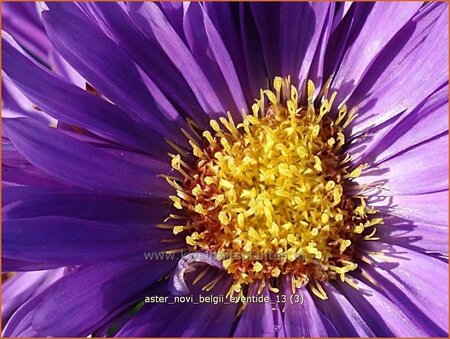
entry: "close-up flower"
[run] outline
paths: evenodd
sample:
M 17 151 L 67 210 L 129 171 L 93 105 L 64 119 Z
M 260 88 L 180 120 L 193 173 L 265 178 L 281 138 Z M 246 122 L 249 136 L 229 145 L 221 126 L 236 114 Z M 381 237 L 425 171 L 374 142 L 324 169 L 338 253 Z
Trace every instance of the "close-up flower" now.
M 10 337 L 448 337 L 448 6 L 446 2 L 5 2 L 2 6 L 2 335 Z

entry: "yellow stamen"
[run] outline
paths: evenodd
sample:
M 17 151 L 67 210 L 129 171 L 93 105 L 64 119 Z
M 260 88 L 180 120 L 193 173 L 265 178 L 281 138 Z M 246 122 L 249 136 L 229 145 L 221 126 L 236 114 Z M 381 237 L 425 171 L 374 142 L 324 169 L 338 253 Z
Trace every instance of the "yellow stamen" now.
M 367 228 L 384 223 L 382 219 L 370 217 L 377 211 L 366 205 L 365 196 L 349 196 L 344 188 L 346 181 L 359 177 L 367 165 L 349 166 L 351 155 L 342 153 L 346 140 L 344 130 L 356 116 L 356 108 L 348 112 L 345 105 L 338 106 L 337 116 L 333 121 L 336 92 L 330 94 L 328 81 L 315 100 L 316 89 L 312 81 L 307 81 L 307 106 L 300 106 L 298 90 L 286 79 L 278 77 L 274 79 L 273 90 L 261 90 L 261 96 L 251 108 L 252 112 L 236 125 L 230 113 L 225 117 L 210 121 L 211 130 L 198 133 L 193 122 L 189 123 L 194 136 L 183 130 L 195 156 L 185 160 L 186 152 L 171 156 L 173 168 L 183 176 L 184 180 L 165 178 L 176 191 L 176 195 L 170 196 L 174 207 L 181 210 L 186 217 L 185 226 L 170 226 L 174 234 L 184 233 L 191 250 L 213 252 L 220 256 L 224 270 L 234 278 L 235 282 L 228 293 L 242 293 L 242 286 L 259 280 L 261 292 L 267 281 L 270 291 L 278 290 L 269 283 L 286 274 L 290 275 L 293 290 L 308 284 L 313 294 L 324 300 L 328 298 L 320 282 L 329 279 L 339 279 L 357 288 L 347 274 L 358 267 L 353 261 L 353 249 L 358 239 L 375 240 L 375 227 L 370 234 Z M 217 282 L 217 278 L 202 288 L 209 291 Z M 237 258 L 226 254 L 240 254 Z

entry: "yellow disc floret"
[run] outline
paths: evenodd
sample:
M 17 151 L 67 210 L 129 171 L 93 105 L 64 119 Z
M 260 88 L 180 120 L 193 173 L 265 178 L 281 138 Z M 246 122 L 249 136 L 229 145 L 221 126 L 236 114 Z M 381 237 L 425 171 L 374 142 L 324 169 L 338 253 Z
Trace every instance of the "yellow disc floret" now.
M 345 104 L 331 116 L 335 93 L 328 97 L 328 86 L 324 87 L 319 104 L 315 104 L 314 96 L 315 90 L 313 83 L 308 82 L 307 101 L 301 106 L 296 88 L 290 85 L 288 79 L 276 78 L 272 90 L 261 91 L 261 98 L 252 106 L 252 114 L 245 116 L 237 126 L 230 115 L 210 122 L 211 131 L 204 131 L 202 138 L 189 137 L 193 155 L 172 155 L 172 165 L 184 178 L 179 180 L 167 179 L 177 191 L 177 196 L 171 196 L 174 207 L 183 211 L 184 225 L 173 226 L 173 233 L 186 232 L 186 242 L 192 250 L 199 250 L 215 253 L 226 271 L 233 276 L 236 282 L 234 286 L 235 291 L 239 291 L 242 284 L 248 284 L 254 281 L 272 279 L 288 274 L 298 288 L 312 280 L 316 284 L 310 287 L 317 296 L 324 298 L 324 293 L 319 281 L 338 278 L 347 282 L 346 273 L 355 269 L 357 265 L 353 261 L 353 244 L 367 228 L 383 221 L 369 218 L 375 211 L 366 205 L 364 198 L 349 197 L 345 192 L 345 181 L 360 175 L 365 165 L 353 167 L 348 166 L 350 158 L 341 152 L 345 141 L 344 129 L 355 116 L 355 109 L 348 113 Z

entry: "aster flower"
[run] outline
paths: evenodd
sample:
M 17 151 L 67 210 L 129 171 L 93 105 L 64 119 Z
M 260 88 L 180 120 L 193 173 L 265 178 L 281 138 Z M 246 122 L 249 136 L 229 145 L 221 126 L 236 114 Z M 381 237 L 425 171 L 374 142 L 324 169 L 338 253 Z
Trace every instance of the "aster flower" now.
M 2 5 L 3 129 L 2 148 L 3 196 L 2 272 L 16 272 L 3 284 L 3 336 L 29 336 L 278 336 L 299 337 L 356 336 L 443 337 L 448 335 L 448 104 L 448 11 L 446 3 L 125 3 L 7 3 Z

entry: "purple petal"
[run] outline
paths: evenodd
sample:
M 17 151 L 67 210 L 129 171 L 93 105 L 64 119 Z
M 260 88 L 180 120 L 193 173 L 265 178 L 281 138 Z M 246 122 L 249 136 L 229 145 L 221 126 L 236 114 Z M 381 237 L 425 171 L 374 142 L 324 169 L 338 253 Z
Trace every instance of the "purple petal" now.
M 331 34 L 332 30 L 332 26 L 335 10 L 336 4 L 332 2 L 326 14 L 324 19 L 323 28 L 318 37 L 317 49 L 316 50 L 313 57 L 312 62 L 309 68 L 309 72 L 307 76 L 309 80 L 310 78 L 319 89 L 327 79 L 324 79 L 324 67 L 326 63 L 325 59 L 327 48 Z M 305 81 L 300 80 L 300 83 L 305 83 Z M 313 3 L 311 4 L 314 6 L 317 4 Z
M 25 261 L 12 259 L 8 258 L 2 258 L 2 271 L 7 272 L 19 272 L 36 271 L 43 270 L 56 269 L 61 267 L 64 265 L 38 262 Z
M 444 133 L 443 135 L 434 139 L 418 145 L 398 154 L 391 158 L 373 167 L 373 170 L 367 169 L 362 176 L 354 180 L 361 185 L 369 184 L 378 180 L 382 180 L 387 181 L 382 185 L 383 195 L 410 195 L 430 193 L 448 189 L 448 134 Z
M 334 5 L 327 3 L 289 3 L 280 3 L 280 16 L 278 20 L 280 23 L 280 28 L 279 37 L 275 41 L 279 40 L 279 56 L 281 64 L 281 73 L 277 75 L 287 76 L 290 75 L 294 85 L 301 87 L 305 84 L 315 53 L 322 42 L 321 37 L 328 27 L 326 25 L 328 15 L 331 9 L 334 9 Z M 263 44 L 265 39 L 263 35 Z
M 422 3 L 412 3 L 404 4 L 397 2 L 389 3 L 359 4 L 358 7 L 369 6 L 373 6 L 356 38 L 347 49 L 342 59 L 340 68 L 337 72 L 333 81 L 333 86 L 338 92 L 338 96 L 341 100 L 349 97 L 373 63 L 375 59 L 387 44 L 402 27 L 409 21 L 422 5 Z M 355 16 L 361 15 L 356 7 Z
M 445 43 L 448 39 L 448 26 L 447 5 L 443 3 L 435 3 L 426 7 L 411 20 L 404 27 L 388 44 L 376 59 L 357 89 L 347 104 L 350 108 L 356 105 L 360 108 L 360 115 L 354 122 L 353 134 L 357 134 L 369 128 L 380 124 L 396 115 L 416 106 L 448 80 L 448 47 Z
M 39 294 L 55 281 L 62 277 L 63 269 L 57 269 L 53 270 L 29 272 L 19 272 L 5 282 L 2 286 L 2 295 L 3 299 L 2 304 L 2 321 L 5 325 L 11 316 L 21 305 L 25 303 L 31 298 Z
M 3 126 L 17 149 L 21 152 L 28 161 L 52 175 L 64 181 L 90 189 L 96 189 L 102 191 L 142 197 L 167 197 L 168 187 L 161 179 L 156 177 L 163 169 L 157 165 L 153 168 L 143 168 L 130 163 L 63 134 L 54 128 L 46 127 L 29 119 L 8 119 L 3 122 Z M 66 159 L 71 159 L 70 163 Z
M 327 294 L 327 300 L 322 300 L 313 296 L 315 302 L 317 306 L 332 324 L 339 334 L 339 336 L 346 337 L 370 337 L 375 336 L 373 332 L 368 326 L 365 321 L 357 311 L 347 299 L 330 283 L 325 283 L 323 286 Z
M 2 90 L 2 117 L 5 118 L 25 117 L 27 116 L 40 121 L 44 123 L 54 124 L 58 121 L 46 113 L 42 111 L 36 110 L 33 106 L 32 102 L 23 94 L 4 72 L 1 80 Z M 7 36 L 7 32 L 2 35 Z
M 288 337 L 328 337 L 329 335 L 323 322 L 319 311 L 314 303 L 313 298 L 306 289 L 297 290 L 292 294 L 290 278 L 286 278 L 285 291 L 286 299 L 290 301 L 285 304 L 284 311 L 284 328 Z M 295 302 L 291 302 L 292 299 Z
M 14 112 L 21 113 L 25 115 L 29 112 L 33 111 L 32 107 L 32 103 L 23 95 L 6 75 L 2 78 L 2 108 L 3 110 L 7 109 Z M 5 35 L 8 33 L 4 33 Z
M 133 305 L 129 308 L 124 310 L 112 319 L 104 323 L 92 333 L 92 337 L 111 337 L 115 336 L 118 331 L 127 323 L 134 318 L 136 314 L 135 309 L 140 306 Z
M 442 253 L 444 254 L 448 252 L 448 226 L 436 225 L 421 222 L 412 220 L 412 221 L 401 218 L 390 216 L 385 216 L 384 219 L 385 224 L 377 228 L 377 235 L 385 243 L 396 245 L 420 252 L 425 253 Z
M 184 4 L 181 2 L 159 2 L 158 4 L 162 10 L 172 26 L 181 38 L 185 40 L 184 32 L 183 27 L 183 20 Z
M 2 208 L 18 200 L 22 200 L 35 197 L 39 197 L 40 195 L 61 194 L 65 193 L 70 195 L 71 194 L 76 194 L 85 193 L 87 192 L 80 189 L 70 188 L 64 186 L 58 187 L 41 187 L 33 185 L 31 186 L 15 186 L 11 185 L 11 186 L 2 187 Z
M 355 3 L 345 2 L 350 5 L 344 18 L 341 18 L 334 28 L 330 36 L 326 49 L 324 67 L 324 77 L 327 79 L 334 75 L 338 70 L 340 66 L 340 63 L 347 48 L 357 36 L 358 32 L 360 32 L 368 16 L 373 5 Z M 339 19 L 339 11 L 335 14 Z
M 258 295 L 259 283 L 253 283 L 249 288 L 248 296 L 262 296 L 271 300 L 271 302 L 264 302 L 260 303 L 256 302 L 252 302 L 247 304 L 239 319 L 233 336 L 238 337 L 268 337 L 283 336 L 284 331 L 279 308 L 276 302 L 270 298 L 272 297 L 267 285 L 263 288 L 260 294 Z M 274 310 L 272 309 L 272 305 L 274 306 Z
M 122 310 L 139 300 L 139 294 L 141 299 L 143 291 L 154 282 L 164 276 L 173 266 L 176 262 L 163 260 L 149 262 L 135 261 L 129 260 L 119 261 L 82 268 L 64 277 L 56 282 L 42 301 L 36 308 L 33 319 L 33 328 L 37 331 L 46 335 L 59 337 L 64 336 L 86 336 L 102 324 L 111 319 Z
M 400 307 L 386 297 L 375 289 L 365 284 L 360 281 L 356 280 L 358 286 L 358 290 L 346 283 L 339 282 L 342 292 L 365 321 L 377 337 L 426 337 L 428 334 L 418 327 L 408 316 L 404 314 Z
M 332 27 L 332 31 L 334 31 L 341 22 L 346 15 L 353 4 L 353 2 L 341 2 L 337 4 L 336 9 L 334 15 Z
M 193 56 L 184 43 L 171 26 L 157 5 L 153 3 L 148 2 L 144 3 L 129 3 L 130 16 L 135 21 L 148 37 L 158 43 L 168 57 L 182 74 L 191 87 L 191 88 L 205 112 L 213 116 L 222 115 L 226 112 L 227 108 L 222 106 L 221 102 L 201 68 L 195 60 Z
M 49 52 L 49 58 L 51 66 L 54 71 L 61 76 L 68 82 L 72 83 L 77 86 L 83 89 L 86 87 L 86 80 L 55 50 L 51 49 Z
M 93 130 L 109 137 L 121 143 L 136 147 L 154 154 L 164 154 L 164 150 L 168 149 L 161 134 L 156 133 L 148 128 L 144 128 L 125 114 L 124 112 L 103 100 L 82 90 L 81 89 L 58 78 L 45 69 L 37 65 L 22 52 L 15 48 L 14 43 L 11 39 L 6 37 L 3 41 L 3 48 L 2 52 L 3 58 L 3 70 L 20 90 L 35 104 L 40 108 L 60 120 Z M 153 151 L 149 144 L 154 146 Z
M 230 287 L 232 282 L 230 278 L 223 277 L 210 292 L 202 290 L 202 286 L 207 282 L 217 277 L 217 272 L 214 274 L 208 274 L 198 283 L 192 286 L 192 295 L 196 298 L 195 302 L 191 302 L 172 304 L 168 303 L 150 304 L 146 304 L 143 309 L 116 335 L 120 337 L 229 337 L 231 334 L 233 323 L 239 304 L 235 303 L 227 304 L 221 302 L 217 304 L 209 303 L 205 302 L 201 303 L 197 302 L 200 296 L 205 297 L 217 297 L 225 295 Z M 150 295 L 167 296 L 173 301 L 173 296 L 168 294 L 162 289 L 152 291 Z
M 179 311 L 183 305 L 174 305 L 166 303 L 162 304 L 156 304 L 149 303 L 143 305 L 140 311 L 121 328 L 115 335 L 117 337 L 142 337 L 159 336 L 160 334 L 166 327 L 170 328 L 169 323 L 173 321 L 173 319 Z M 170 294 L 165 285 L 158 284 L 149 288 L 146 295 L 147 296 L 169 297 Z M 177 313 L 172 310 L 177 309 Z
M 47 293 L 44 292 L 37 295 L 26 302 L 14 313 L 4 328 L 2 335 L 4 337 L 43 337 L 44 335 L 40 333 L 33 329 L 32 321 L 36 308 L 42 300 Z
M 4 138 L 2 141 L 2 176 L 3 190 L 4 190 L 6 185 L 10 185 L 14 186 L 21 185 L 29 185 L 37 187 L 64 187 L 64 185 L 55 178 L 33 165 L 24 158 L 15 148 L 11 143 Z M 3 192 L 3 202 L 9 198 L 5 196 L 5 190 Z
M 359 151 L 360 143 L 355 143 L 354 147 L 349 149 L 349 153 L 352 154 L 355 163 L 367 162 L 372 163 L 378 163 L 388 159 L 397 154 L 407 149 L 430 139 L 448 130 L 448 84 L 446 84 L 428 97 L 416 107 L 402 114 L 400 118 L 390 124 L 385 128 L 378 130 L 378 128 L 371 129 L 372 137 Z
M 166 57 L 159 45 L 145 36 L 131 20 L 124 8 L 120 4 L 106 2 L 102 3 L 90 2 L 80 4 L 85 10 L 88 13 L 95 17 L 98 24 L 103 30 L 107 34 L 122 48 L 126 51 L 151 79 L 161 91 L 183 111 L 187 113 L 199 122 L 207 122 L 207 117 L 197 101 L 194 94 L 186 81 L 170 60 Z M 161 99 L 157 97 L 152 89 L 150 89 L 154 97 L 157 104 L 159 104 Z M 173 4 L 168 3 L 160 5 L 169 7 Z M 147 46 L 147 48 L 142 48 L 142 46 Z
M 280 60 L 278 52 L 278 39 L 280 36 L 280 27 L 278 23 L 280 20 L 280 8 L 279 4 L 273 3 L 250 3 L 250 7 L 259 33 L 259 38 L 261 41 L 262 50 L 269 79 L 273 79 L 277 75 L 281 74 L 281 69 Z M 268 25 L 268 21 L 273 24 Z
M 91 85 L 121 108 L 133 116 L 139 121 L 147 124 L 156 130 L 168 136 L 172 135 L 176 136 L 179 131 L 174 123 L 166 118 L 156 109 L 157 105 L 141 78 L 137 68 L 132 59 L 94 25 L 78 16 L 67 12 L 47 11 L 42 14 L 49 37 L 54 47 Z
M 78 16 L 82 18 L 86 17 L 85 13 L 84 12 L 81 7 L 81 3 L 77 2 L 51 2 L 47 4 L 45 10 L 57 11 L 61 11 Z
M 267 72 L 262 51 L 261 43 L 253 16 L 250 9 L 250 5 L 247 3 L 239 3 L 239 11 L 240 33 L 242 37 L 243 53 L 245 64 L 247 69 L 250 92 L 251 102 L 256 98 L 260 98 L 260 90 L 268 87 L 268 80 L 269 76 Z
M 247 103 L 246 107 L 250 107 L 256 97 L 251 94 L 247 66 L 244 49 L 239 25 L 230 25 L 230 22 L 239 22 L 239 4 L 235 4 L 227 2 L 206 2 L 203 4 L 207 14 L 221 38 L 230 57 L 238 75 Z
M 378 209 L 383 213 L 403 218 L 407 220 L 441 226 L 448 226 L 448 190 L 444 191 L 427 194 L 417 195 L 408 195 L 390 196 L 386 197 L 380 196 L 375 200 L 375 198 L 370 198 L 368 204 Z
M 227 108 L 235 117 L 240 118 L 242 115 L 242 111 L 247 111 L 247 107 L 239 80 L 234 66 L 230 56 L 221 38 L 204 9 L 199 3 L 191 3 L 185 7 L 183 24 L 185 35 L 191 51 L 194 57 L 211 83 L 216 92 L 221 94 L 221 100 Z
M 2 6 L 2 11 L 3 29 L 14 36 L 19 42 L 23 46 L 33 54 L 39 58 L 45 63 L 48 57 L 48 52 L 51 46 L 42 23 L 36 7 L 36 3 L 19 3 L 11 2 Z
M 94 264 L 103 261 L 132 256 L 142 257 L 145 251 L 157 252 L 169 246 L 161 241 L 168 233 L 150 226 L 154 221 L 149 220 L 149 224 L 124 224 L 120 225 L 66 217 L 42 216 L 22 219 L 14 219 L 3 222 L 3 257 L 18 260 L 36 262 L 42 262 L 65 266 L 74 265 Z
M 371 265 L 364 265 L 364 269 L 372 276 L 386 295 L 392 300 L 418 325 L 424 329 L 431 336 L 444 336 L 448 328 L 448 263 L 411 250 L 393 245 L 386 245 L 380 242 L 370 242 L 367 246 L 368 255 L 376 262 Z M 381 252 L 385 255 L 376 254 Z
M 279 45 L 276 43 L 280 36 L 280 28 L 279 24 L 280 18 L 280 6 L 276 3 L 259 3 L 255 2 L 249 4 L 258 31 L 265 63 L 269 79 L 272 79 L 276 76 L 281 74 L 281 66 L 278 51 Z M 257 35 L 253 38 L 256 39 Z
M 44 191 L 39 194 L 35 194 L 31 193 L 27 190 L 23 190 L 23 194 L 16 193 L 14 201 L 3 208 L 2 213 L 3 221 L 16 219 L 33 218 L 44 216 L 57 216 L 90 220 L 106 223 L 121 225 L 146 224 L 151 223 L 156 224 L 161 222 L 171 211 L 171 206 L 164 201 L 152 200 L 132 201 L 106 195 L 78 192 L 73 189 L 56 191 Z M 6 191 L 9 194 L 14 189 L 18 190 L 20 188 L 12 188 Z

